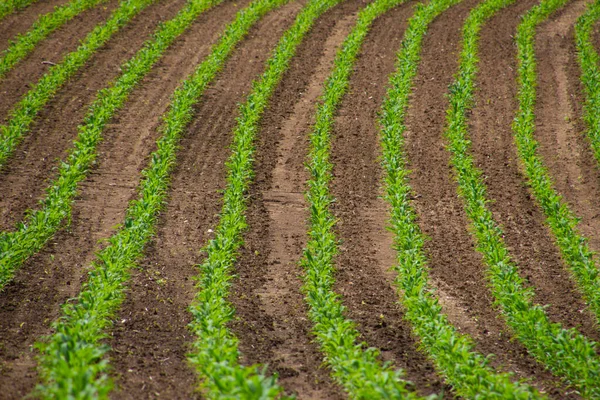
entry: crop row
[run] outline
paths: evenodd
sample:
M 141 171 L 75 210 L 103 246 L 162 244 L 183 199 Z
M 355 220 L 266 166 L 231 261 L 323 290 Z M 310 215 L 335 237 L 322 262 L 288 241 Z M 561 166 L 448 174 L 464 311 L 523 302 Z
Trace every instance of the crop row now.
M 464 207 L 473 227 L 472 231 L 478 250 L 483 256 L 495 301 L 508 325 L 532 355 L 555 374 L 574 386 L 587 398 L 600 395 L 599 375 L 600 363 L 595 350 L 596 344 L 584 337 L 574 329 L 566 330 L 558 324 L 551 323 L 542 307 L 533 303 L 533 289 L 525 287 L 523 280 L 518 273 L 518 269 L 511 259 L 500 227 L 494 220 L 491 212 L 487 206 L 486 189 L 481 170 L 476 167 L 470 152 L 471 145 L 468 129 L 468 113 L 474 102 L 475 77 L 477 72 L 478 35 L 475 29 L 470 36 L 466 30 L 460 60 L 460 67 L 455 81 L 450 87 L 449 108 L 447 112 L 447 126 L 446 136 L 449 142 L 448 147 L 452 155 L 451 161 L 458 183 L 458 191 L 464 202 Z M 565 0 L 543 0 L 540 4 L 534 7 L 526 14 L 518 28 L 517 40 L 519 65 L 519 100 L 520 106 L 515 125 L 517 131 L 523 130 L 533 119 L 532 107 L 535 96 L 535 72 L 530 69 L 533 58 L 533 39 L 536 26 L 564 4 Z
M 592 41 L 594 24 L 600 19 L 600 1 L 594 1 L 589 3 L 587 12 L 579 18 L 575 26 L 575 34 L 578 59 L 581 69 L 581 79 L 586 97 L 584 105 L 584 120 L 587 126 L 587 134 L 594 156 L 600 165 L 600 57 L 594 47 Z
M 53 12 L 40 16 L 29 31 L 22 35 L 17 36 L 10 44 L 8 48 L 1 53 L 0 60 L 0 80 L 20 61 L 24 58 L 35 48 L 38 43 L 67 22 L 84 11 L 106 1 L 107 0 L 73 0 L 73 1 L 55 9 Z

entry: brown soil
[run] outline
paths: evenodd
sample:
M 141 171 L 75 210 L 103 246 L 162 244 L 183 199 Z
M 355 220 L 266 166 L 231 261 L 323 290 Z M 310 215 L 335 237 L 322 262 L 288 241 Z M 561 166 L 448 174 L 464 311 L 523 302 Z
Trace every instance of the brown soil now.
M 322 16 L 301 46 L 263 118 L 257 152 L 256 178 L 250 192 L 251 202 L 248 213 L 249 232 L 245 236 L 245 245 L 237 266 L 239 279 L 235 281 L 233 301 L 239 317 L 233 328 L 237 336 L 241 338 L 240 348 L 245 364 L 259 363 L 268 365 L 270 373 L 277 373 L 281 384 L 290 393 L 295 393 L 301 398 L 336 399 L 341 398 L 343 390 L 332 382 L 329 370 L 323 366 L 323 358 L 316 343 L 312 342 L 311 324 L 307 317 L 308 311 L 301 292 L 301 270 L 297 264 L 302 256 L 302 250 L 306 243 L 307 226 L 305 222 L 308 216 L 303 196 L 304 184 L 308 177 L 303 165 L 307 152 L 307 137 L 314 113 L 315 102 L 320 95 L 322 85 L 331 68 L 338 47 L 355 23 L 357 9 L 365 4 L 360 1 L 347 1 Z
M 103 24 L 109 17 L 112 11 L 117 8 L 119 1 L 108 1 L 105 5 L 92 8 L 81 13 L 65 24 L 39 43 L 32 51 L 1 79 L 0 121 L 6 122 L 14 106 L 32 86 L 36 82 L 51 68 L 51 63 L 60 63 L 69 52 L 76 50 L 82 40 L 96 25 Z
M 259 75 L 270 52 L 285 29 L 291 24 L 301 4 L 293 3 L 267 15 L 252 32 L 248 39 L 236 51 L 217 81 L 207 92 L 198 108 L 195 119 L 182 143 L 177 170 L 173 173 L 171 194 L 155 241 L 148 251 L 141 270 L 134 272 L 131 282 L 131 290 L 118 319 L 119 323 L 114 331 L 110 344 L 115 350 L 112 355 L 119 391 L 114 394 L 114 398 L 128 398 L 134 390 L 140 398 L 162 397 L 187 399 L 195 396 L 196 374 L 187 363 L 186 356 L 191 342 L 195 340 L 187 328 L 191 318 L 187 310 L 195 294 L 192 278 L 198 273 L 194 265 L 203 261 L 200 252 L 218 221 L 225 176 L 224 164 L 230 152 L 229 145 L 239 104 L 250 90 L 251 81 Z
M 44 190 L 48 183 L 56 174 L 57 159 L 63 159 L 77 135 L 77 126 L 81 123 L 98 91 L 119 76 L 121 64 L 133 56 L 143 43 L 156 28 L 159 21 L 172 18 L 185 2 L 181 0 L 174 1 L 160 1 L 144 10 L 125 27 L 120 30 L 102 49 L 92 56 L 88 62 L 57 94 L 40 113 L 22 144 L 18 147 L 13 156 L 0 172 L 0 191 L 4 193 L 0 200 L 0 230 L 13 230 L 16 223 L 23 219 L 25 211 L 35 207 L 44 194 Z M 16 79 L 5 83 L 27 82 Z
M 584 96 L 580 81 L 580 70 L 576 58 L 573 26 L 577 18 L 586 11 L 586 1 L 575 1 L 549 21 L 543 24 L 538 31 L 536 43 L 536 54 L 538 61 L 538 82 L 536 112 L 536 137 L 540 143 L 540 152 L 555 182 L 555 187 L 568 203 L 575 215 L 582 218 L 579 228 L 582 234 L 590 239 L 590 245 L 594 251 L 600 251 L 600 245 L 600 172 L 585 133 L 586 128 L 582 121 Z
M 5 50 L 8 46 L 10 42 L 16 35 L 23 34 L 28 31 L 39 16 L 53 11 L 54 7 L 63 5 L 69 1 L 65 0 L 54 0 L 42 1 L 40 0 L 31 5 L 4 18 L 0 23 L 0 52 Z
M 0 373 L 0 388 L 12 388 L 9 392 L 19 398 L 30 390 L 35 381 L 33 354 L 26 351 L 40 335 L 49 333 L 49 323 L 58 317 L 60 304 L 76 294 L 85 275 L 82 269 L 92 261 L 95 253 L 100 247 L 98 241 L 110 236 L 117 225 L 123 221 L 128 201 L 134 197 L 141 170 L 145 165 L 147 156 L 153 149 L 161 116 L 166 108 L 169 96 L 180 80 L 187 76 L 209 51 L 209 46 L 214 43 L 227 22 L 231 19 L 241 4 L 226 3 L 202 15 L 189 31 L 169 49 L 155 68 L 132 94 L 125 108 L 113 122 L 105 135 L 105 141 L 99 146 L 97 166 L 90 174 L 90 179 L 82 184 L 79 196 L 73 207 L 73 222 L 68 231 L 58 233 L 47 248 L 27 262 L 17 274 L 14 282 L 5 289 L 0 297 L 0 333 L 4 346 L 0 351 L 1 366 Z M 154 11 L 168 16 L 166 9 Z
M 520 267 L 522 275 L 536 290 L 536 302 L 549 305 L 547 312 L 552 320 L 563 323 L 567 328 L 576 327 L 591 338 L 599 339 L 593 318 L 587 310 L 578 291 L 570 281 L 568 272 L 562 262 L 558 248 L 554 245 L 551 233 L 544 223 L 545 218 L 524 184 L 526 179 L 521 173 L 511 128 L 511 124 L 517 108 L 516 97 L 516 49 L 511 36 L 525 6 L 525 3 L 506 12 L 504 20 L 496 20 L 487 29 L 481 45 L 482 49 L 494 49 L 481 52 L 481 71 L 478 77 L 477 105 L 471 118 L 474 154 L 478 165 L 484 172 L 488 189 L 488 197 L 494 201 L 490 205 L 496 219 L 503 227 L 506 241 L 516 262 Z M 557 21 L 570 26 L 579 13 L 582 4 L 572 3 Z M 550 59 L 551 55 L 547 53 L 537 53 L 538 59 Z M 551 27 L 554 21 L 545 26 Z M 570 21 L 564 21 L 568 15 Z M 560 31 L 557 26 L 554 31 Z M 526 4 L 533 5 L 534 1 Z
M 445 95 L 457 68 L 460 33 L 460 22 L 465 13 L 456 6 L 433 23 L 423 45 L 423 54 L 408 120 L 407 145 L 411 173 L 411 182 L 416 194 L 414 202 L 419 215 L 421 228 L 430 239 L 426 246 L 430 261 L 431 275 L 435 287 L 440 288 L 443 307 L 459 330 L 469 333 L 477 340 L 477 350 L 484 354 L 495 354 L 494 365 L 513 372 L 519 377 L 534 378 L 539 388 L 564 399 L 567 392 L 557 388 L 557 379 L 553 377 L 534 361 L 518 343 L 509 340 L 510 336 L 492 303 L 493 299 L 488 287 L 481 258 L 474 248 L 473 241 L 468 232 L 468 223 L 461 201 L 457 195 L 443 135 L 445 124 L 445 111 L 448 105 Z M 513 117 L 511 105 L 514 97 L 514 77 L 507 73 L 508 67 L 502 69 L 505 74 L 499 74 L 490 70 L 490 49 L 494 54 L 493 62 L 511 62 L 515 56 L 511 36 L 516 30 L 520 15 L 533 3 L 526 2 L 515 5 L 502 11 L 483 27 L 481 47 L 481 75 L 499 86 L 498 98 L 490 106 L 506 107 L 505 115 L 508 120 L 505 145 L 511 145 L 510 121 Z M 480 101 L 474 112 L 474 128 L 488 115 L 493 119 L 498 113 L 480 111 Z M 476 153 L 484 146 L 474 129 Z M 484 79 L 481 90 L 495 90 Z M 489 125 L 497 126 L 500 122 L 486 120 Z M 461 16 L 453 15 L 452 12 L 461 12 Z

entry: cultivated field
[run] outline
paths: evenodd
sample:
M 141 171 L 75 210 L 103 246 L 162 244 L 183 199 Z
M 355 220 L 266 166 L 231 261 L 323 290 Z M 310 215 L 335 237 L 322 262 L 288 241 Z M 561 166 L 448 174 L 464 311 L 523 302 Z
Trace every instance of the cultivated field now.
M 600 0 L 58 0 L 0 0 L 0 398 L 91 399 L 273 399 L 383 399 L 468 398 L 493 399 L 600 399 L 600 143 Z

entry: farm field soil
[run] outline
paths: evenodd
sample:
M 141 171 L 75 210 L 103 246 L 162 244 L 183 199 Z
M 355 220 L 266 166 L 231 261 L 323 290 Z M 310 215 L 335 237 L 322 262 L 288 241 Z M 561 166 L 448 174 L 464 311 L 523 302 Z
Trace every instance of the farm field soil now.
M 230 300 L 236 311 L 230 329 L 239 340 L 241 365 L 266 364 L 266 374 L 275 375 L 286 394 L 296 394 L 299 399 L 346 399 L 346 393 L 331 376 L 315 338 L 304 297 L 300 261 L 307 242 L 309 212 L 306 199 L 308 137 L 314 122 L 315 110 L 336 55 L 368 0 L 346 0 L 324 13 L 303 40 L 259 123 L 253 177 L 247 196 L 247 230 L 235 263 Z M 226 164 L 240 108 L 276 44 L 308 1 L 292 1 L 268 13 L 249 31 L 200 100 L 177 151 L 177 164 L 170 178 L 169 194 L 152 239 L 130 277 L 126 298 L 107 333 L 108 357 L 115 386 L 110 399 L 200 399 L 198 376 L 186 358 L 196 337 L 188 328 L 193 317 L 188 309 L 197 291 L 194 279 L 206 255 L 202 250 L 214 236 L 226 186 Z M 22 399 L 39 383 L 34 342 L 53 332 L 50 324 L 60 316 L 60 306 L 76 295 L 87 278 L 87 267 L 124 220 L 160 133 L 161 122 L 174 90 L 207 56 L 227 25 L 251 0 L 226 0 L 198 17 L 164 54 L 108 125 L 89 176 L 80 184 L 69 225 L 59 231 L 41 251 L 26 261 L 0 294 L 0 398 Z M 442 393 L 444 398 L 458 397 L 419 347 L 394 285 L 395 273 L 389 269 L 397 263 L 392 233 L 387 230 L 390 210 L 383 199 L 378 117 L 416 1 L 409 0 L 374 20 L 350 79 L 350 87 L 336 114 L 331 146 L 333 211 L 337 222 L 334 228 L 339 241 L 334 287 L 345 307 L 345 316 L 355 322 L 361 340 L 380 351 L 380 359 L 400 368 L 419 395 Z M 434 19 L 426 34 L 406 120 L 406 149 L 418 225 L 429 238 L 425 243 L 430 279 L 444 311 L 458 331 L 471 336 L 480 354 L 495 354 L 490 363 L 494 369 L 512 373 L 555 399 L 581 398 L 534 359 L 506 327 L 492 296 L 481 256 L 476 250 L 449 161 L 445 129 L 448 87 L 457 71 L 463 25 L 470 11 L 482 0 L 463 0 Z M 504 230 L 504 238 L 522 277 L 535 291 L 534 302 L 544 305 L 551 321 L 576 329 L 591 340 L 600 341 L 598 326 L 564 264 L 542 212 L 530 193 L 516 150 L 511 125 L 517 109 L 517 67 L 515 33 L 523 14 L 539 1 L 522 0 L 497 12 L 481 29 L 475 105 L 469 117 L 472 154 L 486 181 L 489 207 Z M 161 22 L 171 19 L 186 4 L 185 0 L 157 0 L 111 38 L 41 111 L 29 133 L 0 172 L 0 231 L 13 231 L 29 210 L 36 207 L 77 135 L 77 131 L 98 91 L 120 75 L 120 66 L 137 52 Z M 573 0 L 539 27 L 535 48 L 539 71 L 536 138 L 558 189 L 581 220 L 580 229 L 595 250 L 600 252 L 600 172 L 587 141 L 581 119 L 584 96 L 576 57 L 573 27 L 589 0 Z M 111 0 L 76 17 L 39 44 L 16 68 L 0 81 L 0 120 L 5 122 L 12 107 L 50 67 L 45 61 L 58 62 L 118 6 L 118 0 Z M 25 32 L 37 16 L 66 1 L 40 1 L 0 21 L 0 52 L 14 35 Z M 596 46 L 600 50 L 600 33 L 596 32 Z

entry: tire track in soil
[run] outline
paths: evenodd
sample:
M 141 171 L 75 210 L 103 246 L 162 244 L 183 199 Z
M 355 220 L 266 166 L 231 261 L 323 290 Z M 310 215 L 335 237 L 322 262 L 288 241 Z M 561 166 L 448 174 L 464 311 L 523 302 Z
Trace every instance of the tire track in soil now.
M 53 11 L 54 7 L 64 5 L 70 0 L 49 0 L 47 1 L 38 1 L 4 18 L 0 23 L 0 52 L 5 50 L 9 46 L 9 41 L 17 35 L 25 33 L 37 19 L 41 15 L 46 14 Z
M 332 138 L 332 154 L 333 172 L 332 193 L 336 200 L 332 209 L 338 221 L 336 229 L 340 240 L 340 252 L 337 258 L 336 292 L 342 294 L 347 316 L 357 323 L 357 328 L 368 345 L 381 349 L 382 359 L 394 362 L 395 366 L 405 371 L 405 378 L 413 383 L 421 395 L 444 392 L 452 397 L 450 388 L 444 385 L 431 364 L 422 353 L 417 350 L 418 343 L 412 334 L 410 324 L 404 320 L 398 296 L 392 285 L 393 275 L 389 270 L 395 262 L 395 253 L 392 248 L 392 236 L 385 230 L 389 216 L 388 209 L 381 196 L 382 171 L 379 163 L 380 149 L 377 116 L 387 89 L 389 77 L 395 70 L 396 55 L 400 48 L 408 20 L 413 14 L 414 6 L 410 3 L 387 13 L 375 21 L 369 37 L 365 43 L 350 84 L 350 91 L 343 101 L 336 119 L 335 132 Z M 456 12 L 451 10 L 445 13 L 452 13 L 452 19 L 456 20 Z M 467 9 L 463 6 L 461 10 L 464 14 Z
M 518 105 L 516 101 L 517 89 L 515 84 L 517 76 L 516 46 L 512 37 L 523 13 L 537 2 L 528 1 L 511 8 L 485 26 L 482 33 L 480 57 L 480 72 L 477 78 L 476 104 L 471 119 L 471 127 L 474 156 L 479 167 L 483 170 L 488 188 L 488 197 L 493 200 L 489 205 L 496 219 L 503 227 L 506 242 L 515 261 L 520 268 L 521 274 L 536 290 L 535 302 L 550 305 L 546 310 L 552 321 L 563 323 L 568 328 L 574 327 L 598 342 L 600 338 L 595 325 L 595 318 L 588 310 L 566 267 L 562 261 L 558 247 L 554 243 L 554 237 L 546 226 L 544 214 L 531 196 L 519 161 L 511 126 Z M 543 53 L 538 58 L 547 58 Z M 570 25 L 575 22 L 571 16 Z M 552 83 L 546 82 L 544 86 Z
M 40 113 L 33 124 L 30 131 L 0 173 L 0 230 L 13 230 L 17 222 L 23 219 L 26 210 L 37 207 L 39 201 L 45 194 L 44 190 L 57 173 L 57 160 L 65 157 L 77 135 L 77 126 L 82 123 L 85 116 L 98 91 L 119 76 L 121 64 L 132 57 L 157 27 L 159 22 L 172 18 L 186 4 L 184 0 L 162 0 L 144 10 L 116 34 L 102 49 L 95 53 L 84 67 L 69 81 L 64 85 Z
M 301 291 L 301 269 L 298 265 L 307 237 L 307 211 L 303 194 L 308 177 L 304 165 L 308 151 L 308 134 L 314 121 L 315 103 L 322 92 L 322 85 L 331 70 L 337 49 L 355 24 L 358 10 L 366 4 L 362 1 L 346 1 L 324 14 L 304 40 L 282 82 L 276 91 L 262 120 L 256 155 L 256 179 L 250 190 L 251 203 L 248 209 L 249 230 L 245 235 L 245 243 L 236 268 L 239 277 L 234 283 L 232 299 L 239 317 L 232 327 L 239 339 L 244 364 L 260 363 L 268 366 L 270 373 L 278 373 L 280 383 L 288 393 L 296 393 L 300 399 L 343 399 L 343 391 L 330 377 L 330 371 L 323 366 L 323 356 L 311 333 L 312 324 L 307 316 L 308 310 Z
M 197 375 L 187 363 L 186 354 L 195 337 L 186 329 L 191 320 L 188 310 L 195 293 L 193 277 L 198 273 L 194 265 L 200 263 L 203 257 L 199 251 L 210 237 L 210 228 L 215 228 L 222 203 L 222 191 L 225 187 L 225 173 L 224 164 L 230 153 L 231 132 L 235 126 L 239 104 L 251 90 L 251 82 L 264 70 L 264 63 L 285 29 L 289 28 L 302 5 L 294 2 L 266 15 L 234 53 L 215 83 L 205 92 L 187 136 L 182 140 L 178 165 L 172 176 L 170 199 L 163 214 L 155 241 L 148 247 L 147 256 L 140 264 L 142 268 L 132 272 L 130 291 L 119 315 L 110 344 L 114 350 L 111 355 L 119 390 L 112 395 L 114 399 L 129 398 L 132 392 L 138 393 L 139 398 L 155 398 L 159 393 L 161 397 L 187 399 L 196 397 Z
M 67 53 L 76 50 L 80 43 L 94 27 L 105 22 L 119 5 L 119 1 L 112 0 L 104 4 L 98 5 L 79 14 L 37 44 L 33 50 L 0 80 L 0 120 L 5 124 L 13 107 L 34 84 L 51 68 L 51 64 L 43 64 L 44 61 L 59 63 Z
M 551 396 L 563 399 L 575 397 L 560 382 L 535 361 L 517 341 L 510 340 L 511 335 L 493 304 L 493 296 L 488 287 L 484 264 L 469 233 L 469 222 L 463 209 L 462 200 L 458 197 L 443 133 L 446 125 L 445 113 L 449 103 L 445 96 L 458 68 L 458 59 L 462 25 L 469 9 L 478 3 L 468 0 L 462 4 L 449 9 L 432 24 L 423 44 L 423 51 L 407 120 L 406 140 L 411 184 L 415 192 L 413 203 L 419 216 L 419 226 L 430 239 L 425 246 L 428 255 L 431 279 L 434 287 L 441 291 L 441 303 L 450 320 L 460 331 L 470 334 L 476 341 L 476 350 L 484 354 L 496 354 L 491 362 L 494 367 L 514 372 L 517 378 L 529 379 L 539 388 Z M 516 56 L 514 43 L 510 42 L 509 49 L 501 41 L 501 31 L 514 36 L 519 17 L 527 8 L 524 2 L 503 9 L 483 27 L 480 49 L 482 63 L 487 60 L 488 48 L 493 51 L 509 51 Z M 482 72 L 477 76 L 482 79 L 499 78 L 488 73 L 481 64 Z M 509 138 L 504 140 L 512 146 L 512 135 L 509 122 L 506 126 Z M 513 97 L 494 99 L 498 102 L 513 101 Z M 511 122 L 515 109 L 510 109 L 507 117 Z M 513 79 L 510 90 L 516 90 L 516 84 Z M 474 114 L 481 113 L 476 106 Z
M 59 316 L 59 306 L 78 292 L 81 282 L 87 278 L 85 271 L 102 245 L 97 242 L 114 234 L 116 225 L 122 222 L 128 202 L 135 197 L 141 169 L 145 166 L 148 156 L 155 146 L 161 114 L 166 110 L 169 97 L 181 79 L 188 75 L 207 54 L 227 22 L 231 20 L 241 3 L 227 2 L 201 15 L 191 28 L 171 46 L 153 70 L 132 94 L 124 109 L 115 119 L 106 133 L 104 141 L 99 146 L 97 167 L 91 171 L 89 180 L 82 183 L 80 193 L 73 207 L 73 221 L 70 229 L 58 233 L 45 249 L 29 260 L 17 274 L 14 282 L 7 286 L 0 297 L 0 335 L 2 342 L 0 349 L 0 389 L 19 398 L 32 388 L 36 380 L 34 355 L 27 350 L 40 335 L 51 333 L 48 325 Z
M 568 203 L 572 211 L 582 219 L 578 226 L 581 233 L 588 238 L 590 247 L 596 252 L 600 251 L 600 170 L 594 157 L 586 133 L 586 127 L 582 119 L 583 113 L 584 94 L 580 81 L 580 69 L 578 64 L 574 39 L 574 25 L 578 17 L 586 11 L 586 1 L 575 1 L 539 28 L 535 46 L 538 65 L 538 93 L 535 111 L 537 125 L 535 135 L 540 144 L 539 151 L 543 158 L 555 183 L 555 187 Z M 600 261 L 596 256 L 596 263 Z

